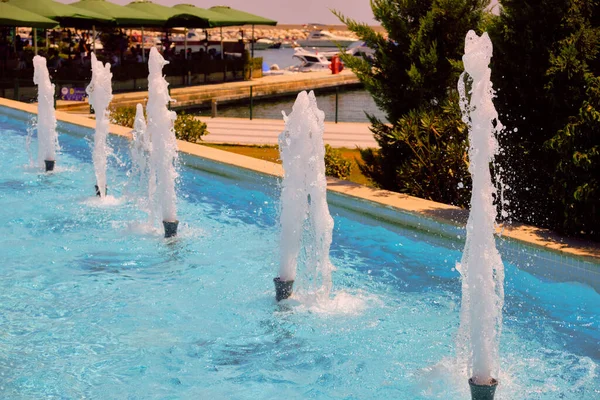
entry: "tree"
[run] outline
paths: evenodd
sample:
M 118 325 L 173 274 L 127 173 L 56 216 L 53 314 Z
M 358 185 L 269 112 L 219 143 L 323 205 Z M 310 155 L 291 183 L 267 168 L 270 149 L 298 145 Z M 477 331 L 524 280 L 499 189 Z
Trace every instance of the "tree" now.
M 516 219 L 539 226 L 548 227 L 567 234 L 583 235 L 592 238 L 600 239 L 600 176 L 600 93 L 598 49 L 600 42 L 598 1 L 582 0 L 502 0 L 502 14 L 488 26 L 495 50 L 492 71 L 494 84 L 498 89 L 496 103 L 502 122 L 510 128 L 499 140 L 504 151 L 499 161 L 508 175 L 509 188 L 506 194 L 510 201 L 512 214 Z
M 376 32 L 372 28 L 336 13 L 343 23 L 376 51 L 372 59 L 358 58 L 342 55 L 343 60 L 357 75 L 387 118 L 387 123 L 369 115 L 374 136 L 380 146 L 380 150 L 362 150 L 364 163 L 360 169 L 380 187 L 430 199 L 463 206 L 467 204 L 470 179 L 467 169 L 466 146 L 466 129 L 460 120 L 456 89 L 456 84 L 462 69 L 461 57 L 464 51 L 464 38 L 469 29 L 477 29 L 484 16 L 484 10 L 490 0 L 371 0 L 371 6 L 375 17 L 387 32 L 387 36 Z

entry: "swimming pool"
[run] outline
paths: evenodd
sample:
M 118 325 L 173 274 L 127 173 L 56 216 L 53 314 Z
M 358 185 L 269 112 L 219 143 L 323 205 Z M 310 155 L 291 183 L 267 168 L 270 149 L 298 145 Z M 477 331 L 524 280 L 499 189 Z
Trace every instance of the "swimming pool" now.
M 454 337 L 459 323 L 460 281 L 454 266 L 460 259 L 463 241 L 435 236 L 349 211 L 346 206 L 330 206 L 335 224 L 331 258 L 338 270 L 333 275 L 335 298 L 330 304 L 320 306 L 291 301 L 283 306 L 274 303 L 273 282 L 278 261 L 276 216 L 278 189 L 275 179 L 184 156 L 179 187 L 180 236 L 174 241 L 165 241 L 160 233 L 141 228 L 145 216 L 128 197 L 128 159 L 126 139 L 110 137 L 116 156 L 109 167 L 108 187 L 115 200 L 104 205 L 95 198 L 90 146 L 84 137 L 91 131 L 61 123 L 61 154 L 55 174 L 44 174 L 27 167 L 26 123 L 0 113 L 0 246 L 3 261 L 0 273 L 0 397 L 10 399 L 68 398 L 169 399 L 269 399 L 281 397 L 293 399 L 376 399 L 467 398 L 466 376 L 453 367 Z M 600 395 L 600 320 L 600 296 L 590 285 L 556 281 L 526 272 L 531 257 L 506 245 L 506 251 L 523 270 L 506 261 L 506 300 L 503 336 L 501 340 L 502 370 L 497 399 L 597 399 Z

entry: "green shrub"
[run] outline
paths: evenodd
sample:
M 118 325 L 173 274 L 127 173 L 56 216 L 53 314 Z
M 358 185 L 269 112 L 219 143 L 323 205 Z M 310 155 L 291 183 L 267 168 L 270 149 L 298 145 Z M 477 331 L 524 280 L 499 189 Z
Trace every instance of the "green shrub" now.
M 470 180 L 467 168 L 466 139 L 467 134 L 458 105 L 457 81 L 463 69 L 462 60 L 466 32 L 480 26 L 485 15 L 486 0 L 422 0 L 418 1 L 374 0 L 370 2 L 374 17 L 387 32 L 377 32 L 367 25 L 335 13 L 344 24 L 374 51 L 373 58 L 364 58 L 341 54 L 346 67 L 352 70 L 373 97 L 376 104 L 386 115 L 386 122 L 368 114 L 374 136 L 380 148 L 360 152 L 364 162 L 359 165 L 361 171 L 379 187 L 441 202 L 462 206 L 467 205 L 470 193 Z
M 506 172 L 504 182 L 511 187 L 505 193 L 513 218 L 522 222 L 593 240 L 600 240 L 600 48 L 598 44 L 600 40 L 600 3 L 580 0 L 547 0 L 542 7 L 532 7 L 530 2 L 519 0 L 502 0 L 502 10 L 487 29 L 493 42 L 492 79 L 498 96 L 494 101 L 502 122 L 508 129 L 499 138 L 502 151 L 497 161 Z
M 202 136 L 208 134 L 207 127 L 206 123 L 202 122 L 194 116 L 184 112 L 180 112 L 175 123 L 175 131 L 177 139 L 178 139 L 194 143 L 196 143 L 202 140 Z
M 110 111 L 110 115 L 111 123 L 131 128 L 133 128 L 136 112 L 136 107 L 119 107 L 117 108 L 112 108 Z
M 326 175 L 340 179 L 347 179 L 350 175 L 352 166 L 351 162 L 343 158 L 340 150 L 332 148 L 331 146 L 326 144 L 325 147 L 325 158 L 324 156 L 326 171 Z
M 201 121 L 194 116 L 183 112 L 179 112 L 176 120 L 174 126 L 176 138 L 182 140 L 194 143 L 201 141 L 203 136 L 209 133 L 206 124 Z M 112 123 L 123 126 L 133 128 L 137 108 L 129 106 L 127 107 L 119 107 L 112 109 L 110 114 Z
M 377 130 L 385 133 L 377 136 L 381 149 L 362 149 L 361 153 L 364 163 L 359 164 L 360 171 L 381 188 L 462 207 L 466 207 L 469 203 L 471 180 L 468 170 L 467 151 L 467 129 L 460 119 L 460 112 L 457 102 L 451 98 L 446 104 L 435 109 L 423 108 L 409 111 L 392 127 L 382 124 L 377 126 Z

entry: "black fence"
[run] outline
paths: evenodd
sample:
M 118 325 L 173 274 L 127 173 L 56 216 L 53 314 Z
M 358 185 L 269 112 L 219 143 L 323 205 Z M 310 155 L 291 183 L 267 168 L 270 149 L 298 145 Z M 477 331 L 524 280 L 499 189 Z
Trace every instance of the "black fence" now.
M 166 65 L 163 70 L 165 76 L 171 87 L 180 87 L 249 79 L 251 73 L 254 78 L 261 76 L 262 57 L 251 61 L 240 58 L 233 59 L 199 60 L 179 60 Z M 2 71 L 0 82 L 0 96 L 19 101 L 33 101 L 37 95 L 37 90 L 33 82 L 33 67 L 27 66 L 23 68 L 7 68 Z M 147 90 L 148 63 L 125 63 L 111 68 L 113 75 L 113 92 L 117 93 Z M 56 85 L 56 97 L 61 100 L 61 89 L 66 88 L 73 88 L 84 89 L 89 83 L 91 79 L 91 70 L 90 65 L 71 63 L 66 63 L 59 68 L 49 68 L 52 82 Z
M 272 93 L 260 86 L 250 87 L 244 91 L 237 90 L 233 93 L 226 89 L 212 91 L 206 94 L 205 98 L 196 100 L 201 104 L 183 107 L 173 104 L 175 109 L 198 115 L 202 117 L 225 117 L 255 119 L 281 119 L 283 110 L 287 115 L 291 112 L 297 93 Z M 312 89 L 317 99 L 318 108 L 325 112 L 325 120 L 333 122 L 369 122 L 367 114 L 374 115 L 382 120 L 386 120 L 385 115 L 376 105 L 371 95 L 365 90 L 361 84 L 356 84 L 339 87 L 316 88 Z

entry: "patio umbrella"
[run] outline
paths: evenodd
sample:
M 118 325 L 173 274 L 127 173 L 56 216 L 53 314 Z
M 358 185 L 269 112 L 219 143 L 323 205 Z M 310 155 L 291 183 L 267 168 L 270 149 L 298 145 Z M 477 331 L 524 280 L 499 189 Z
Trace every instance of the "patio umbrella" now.
M 209 7 L 209 11 L 213 11 L 235 19 L 240 22 L 239 25 L 252 25 L 252 33 L 251 56 L 254 57 L 254 25 L 266 25 L 273 26 L 277 25 L 277 21 L 273 20 L 253 14 L 243 11 L 231 8 L 227 6 L 214 6 L 210 8 Z
M 16 27 L 21 26 L 36 28 L 52 28 L 58 25 L 58 22 L 35 13 L 15 6 L 15 5 L 8 3 L 8 0 L 0 0 L 0 26 Z M 34 51 L 37 55 L 37 32 L 34 28 Z
M 104 15 L 113 19 L 118 26 L 123 27 L 161 26 L 166 22 L 166 18 L 157 16 L 122 6 L 103 0 L 80 0 L 79 2 L 69 4 L 72 6 Z M 94 52 L 95 50 L 95 24 L 93 27 L 93 39 L 92 44 Z
M 178 10 L 191 14 L 201 19 L 205 20 L 209 23 L 205 28 L 212 27 L 235 26 L 240 25 L 239 20 L 233 17 L 220 13 L 205 9 L 200 8 L 190 4 L 178 4 L 171 8 Z
M 45 17 L 59 22 L 61 26 L 83 29 L 89 28 L 93 25 L 99 25 L 103 23 L 107 23 L 114 22 L 112 18 L 86 10 L 51 0 L 8 0 L 8 3 L 25 10 L 41 15 Z
M 48 28 L 52 28 L 58 25 L 58 22 L 40 15 L 20 8 L 8 2 L 8 0 L 0 0 L 0 26 L 15 27 L 21 26 L 26 27 L 40 28 L 44 29 Z
M 149 14 L 165 18 L 166 20 L 165 26 L 170 27 L 203 28 L 208 28 L 210 25 L 208 18 L 204 18 L 196 13 L 188 10 L 174 7 L 169 7 L 154 3 L 148 0 L 135 0 L 124 7 L 140 11 Z
M 277 25 L 277 21 L 273 20 L 253 14 L 243 11 L 235 9 L 225 6 L 213 6 L 207 10 L 225 15 L 238 21 L 240 25 L 266 25 L 273 26 Z
M 208 19 L 201 16 L 194 12 L 189 12 L 189 10 L 164 6 L 159 4 L 154 3 L 148 0 L 137 0 L 125 6 L 126 7 L 149 14 L 165 18 L 166 21 L 164 26 L 169 27 L 202 28 L 207 28 L 211 26 Z M 142 26 L 142 47 L 144 42 L 144 32 Z M 142 52 L 143 59 L 145 62 L 145 52 Z
M 149 14 L 144 12 L 123 6 L 118 5 L 105 0 L 81 0 L 77 2 L 69 4 L 70 6 L 100 14 L 113 19 L 117 26 L 124 27 L 158 26 L 164 26 L 168 18 L 162 16 Z
M 239 25 L 239 21 L 234 18 L 227 16 L 223 14 L 200 8 L 190 4 L 180 4 L 174 6 L 173 9 L 181 10 L 188 13 L 192 14 L 201 19 L 205 20 L 209 24 L 204 28 L 213 27 L 221 27 L 221 56 L 223 59 L 223 43 L 222 26 L 235 26 Z M 187 55 L 187 33 L 186 36 L 186 42 L 185 46 Z

